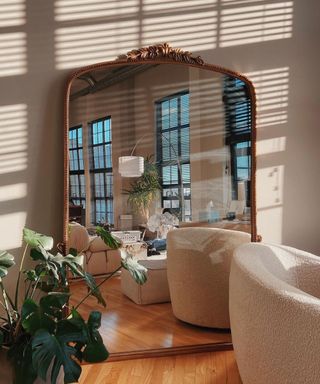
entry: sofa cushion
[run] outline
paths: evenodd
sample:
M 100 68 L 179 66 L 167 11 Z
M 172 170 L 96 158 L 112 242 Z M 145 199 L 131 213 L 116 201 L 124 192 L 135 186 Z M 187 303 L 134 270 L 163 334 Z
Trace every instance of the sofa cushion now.
M 95 252 L 105 251 L 108 250 L 113 249 L 111 248 L 105 244 L 105 243 L 100 237 L 96 236 L 90 236 L 90 244 L 88 250 L 94 253 Z
M 69 224 L 70 235 L 69 238 L 69 248 L 73 248 L 77 250 L 78 252 L 85 251 L 88 249 L 89 245 L 89 236 L 87 231 L 85 227 L 84 227 L 78 223 L 73 222 Z

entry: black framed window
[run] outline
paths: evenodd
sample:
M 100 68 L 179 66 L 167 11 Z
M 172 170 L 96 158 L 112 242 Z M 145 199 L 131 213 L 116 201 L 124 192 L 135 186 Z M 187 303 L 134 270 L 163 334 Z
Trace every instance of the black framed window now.
M 190 128 L 189 117 L 189 92 L 187 90 L 176 94 L 168 96 L 156 102 L 157 141 L 157 162 L 159 165 L 162 183 L 162 207 L 171 209 L 181 217 L 181 196 L 180 189 L 182 183 L 183 189 L 185 205 L 185 220 L 191 220 L 191 195 L 190 172 L 190 137 L 189 132 Z M 179 170 L 179 163 L 181 168 L 181 173 Z
M 106 117 L 90 122 L 90 172 L 91 180 L 92 202 L 93 203 L 91 211 L 92 215 L 91 219 L 94 224 L 105 223 L 114 224 L 113 203 L 113 190 L 112 155 L 112 138 L 111 117 Z
M 70 199 L 72 204 L 76 205 L 80 205 L 85 208 L 86 199 L 85 188 L 84 164 L 83 153 L 83 126 L 76 126 L 69 129 L 69 166 L 70 188 Z
M 250 206 L 251 157 L 251 132 L 252 126 L 251 121 L 251 103 L 250 98 L 246 84 L 242 80 L 226 76 L 224 83 L 224 99 L 226 122 L 226 144 L 230 146 L 231 162 L 232 190 L 232 199 L 238 199 L 238 181 L 245 181 L 247 199 L 246 204 Z

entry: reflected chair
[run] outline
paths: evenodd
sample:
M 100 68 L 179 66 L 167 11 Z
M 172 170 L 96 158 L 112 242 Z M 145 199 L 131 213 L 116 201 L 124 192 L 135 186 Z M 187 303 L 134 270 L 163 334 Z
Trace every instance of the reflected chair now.
M 239 247 L 235 252 L 231 267 L 230 282 L 230 310 L 232 339 L 236 358 L 243 384 L 318 384 L 320 380 L 320 334 L 319 330 L 320 312 L 320 258 L 309 253 L 285 246 L 252 243 Z
M 244 243 L 250 242 L 250 235 L 244 232 L 213 228 L 199 228 L 194 227 L 177 229 L 168 233 L 167 240 L 167 273 L 173 312 L 175 316 L 179 319 L 192 324 L 207 327 L 226 329 L 230 327 L 228 302 L 229 294 L 229 276 L 231 260 L 234 249 Z
M 69 224 L 69 248 L 73 248 L 80 252 L 82 252 L 85 257 L 85 267 L 86 271 L 93 275 L 100 275 L 110 273 L 120 266 L 121 262 L 120 251 L 112 249 L 106 245 L 100 237 L 96 236 L 90 236 L 86 228 L 79 224 L 74 222 Z

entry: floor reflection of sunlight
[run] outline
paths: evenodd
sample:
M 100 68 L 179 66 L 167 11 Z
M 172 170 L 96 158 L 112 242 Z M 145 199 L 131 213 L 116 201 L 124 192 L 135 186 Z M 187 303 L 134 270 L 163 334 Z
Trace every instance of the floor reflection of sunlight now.
M 8 76 L 19 75 L 23 74 L 27 72 L 27 66 L 26 43 L 26 34 L 22 32 L 16 32 L 12 33 L 2 33 L 0 36 L 0 77 Z
M 25 24 L 26 20 L 25 9 L 26 7 L 25 0 L 1 0 L 0 5 L 0 27 L 8 27 L 21 25 Z
M 292 36 L 293 1 L 279 2 L 275 2 L 265 1 L 264 4 L 258 4 L 250 6 L 238 6 L 230 8 L 226 7 L 221 11 L 220 28 L 220 33 L 219 46 L 223 47 L 254 43 L 273 40 L 289 38 Z M 232 5 L 238 5 L 237 2 L 233 2 Z
M 14 172 L 26 169 L 27 165 L 27 106 L 24 104 L 18 104 L 16 105 L 0 106 L 0 174 L 6 174 L 4 173 Z

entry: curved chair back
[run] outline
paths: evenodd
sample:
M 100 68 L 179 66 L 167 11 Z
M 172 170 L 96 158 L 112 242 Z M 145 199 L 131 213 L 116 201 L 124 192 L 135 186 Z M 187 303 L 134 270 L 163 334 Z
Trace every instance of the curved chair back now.
M 292 248 L 283 246 L 252 243 L 239 247 L 236 251 L 232 262 L 230 278 L 230 312 L 232 337 L 236 358 L 243 384 L 315 384 L 320 382 L 320 334 L 319 330 L 320 316 L 320 260 L 317 256 Z
M 230 328 L 228 301 L 229 293 L 229 276 L 231 259 L 234 249 L 244 243 L 250 242 L 250 234 L 242 232 L 215 228 L 201 228 L 191 227 L 173 230 L 168 233 L 167 240 L 167 270 L 170 293 L 174 315 L 181 320 L 197 325 L 216 328 Z

